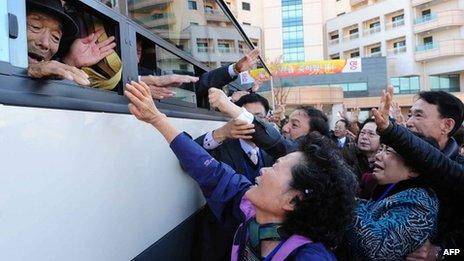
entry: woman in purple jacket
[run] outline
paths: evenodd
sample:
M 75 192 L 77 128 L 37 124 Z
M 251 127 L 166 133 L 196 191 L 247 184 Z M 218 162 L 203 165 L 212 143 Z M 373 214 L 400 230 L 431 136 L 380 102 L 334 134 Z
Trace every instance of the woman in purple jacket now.
M 242 175 L 238 174 L 226 164 L 217 161 L 187 135 L 177 130 L 169 121 L 166 116 L 158 111 L 151 97 L 148 85 L 133 82 L 126 87 L 125 95 L 130 99 L 129 110 L 136 118 L 152 125 L 164 136 L 183 167 L 193 179 L 198 182 L 209 205 L 219 220 L 226 226 L 239 226 L 236 233 L 232 253 L 232 260 L 336 260 L 331 250 L 337 246 L 345 230 L 352 220 L 355 203 L 356 180 L 354 175 L 345 164 L 337 150 L 327 138 L 317 134 L 312 135 L 299 151 L 287 155 L 278 159 L 272 167 L 262 168 L 254 186 Z

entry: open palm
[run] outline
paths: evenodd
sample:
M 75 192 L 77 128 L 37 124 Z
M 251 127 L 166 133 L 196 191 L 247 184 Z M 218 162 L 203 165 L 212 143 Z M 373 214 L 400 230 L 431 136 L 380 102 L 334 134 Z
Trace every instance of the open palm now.
M 104 33 L 103 29 L 96 32 L 91 34 L 84 38 L 80 38 L 75 40 L 71 46 L 69 52 L 64 60 L 63 60 L 66 64 L 74 66 L 79 68 L 84 67 L 92 66 L 96 64 L 114 51 L 114 47 L 117 45 L 114 42 L 115 38 L 112 36 L 101 42 L 98 42 L 98 38 Z

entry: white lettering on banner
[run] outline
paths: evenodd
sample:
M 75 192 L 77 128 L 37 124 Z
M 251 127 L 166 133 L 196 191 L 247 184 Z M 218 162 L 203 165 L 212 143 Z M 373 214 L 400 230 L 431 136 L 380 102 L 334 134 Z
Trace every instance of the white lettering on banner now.
M 347 59 L 346 61 L 346 64 L 343 69 L 342 72 L 345 73 L 362 72 L 362 63 L 360 58 L 355 58 L 351 59 Z
M 445 249 L 443 253 L 443 255 L 458 255 L 460 253 L 460 249 Z
M 246 72 L 241 72 L 239 75 L 241 84 L 246 84 L 253 83 L 254 81 L 253 76 L 252 78 L 248 71 L 244 71 Z

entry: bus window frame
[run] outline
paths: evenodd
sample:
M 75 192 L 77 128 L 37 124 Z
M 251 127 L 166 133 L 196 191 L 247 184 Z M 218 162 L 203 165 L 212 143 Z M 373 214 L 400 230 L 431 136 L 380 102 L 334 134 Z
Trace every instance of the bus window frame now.
M 99 112 L 130 114 L 127 107 L 128 101 L 121 93 L 126 83 L 138 79 L 138 73 L 136 55 L 136 35 L 140 34 L 157 46 L 188 62 L 194 66 L 196 75 L 198 70 L 205 72 L 212 69 L 198 61 L 190 54 L 180 49 L 138 24 L 129 17 L 111 8 L 96 0 L 69 0 L 73 3 L 84 6 L 92 14 L 110 21 L 117 27 L 118 47 L 123 64 L 122 79 L 123 88 L 119 88 L 118 92 L 101 90 L 93 88 L 80 86 L 68 80 L 34 79 L 27 76 L 27 69 L 13 66 L 8 62 L 0 62 L 0 81 L 3 85 L 0 89 L 0 104 L 18 106 Z M 194 104 L 176 99 L 156 101 L 157 106 L 170 117 L 225 121 L 229 120 L 222 113 L 198 107 Z M 228 85 L 235 89 L 240 89 L 234 82 Z M 26 28 L 19 28 L 19 33 L 26 34 Z

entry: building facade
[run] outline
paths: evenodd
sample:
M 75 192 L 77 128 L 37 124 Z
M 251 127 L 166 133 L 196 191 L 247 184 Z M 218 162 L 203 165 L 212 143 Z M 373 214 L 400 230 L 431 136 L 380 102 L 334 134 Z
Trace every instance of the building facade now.
M 233 26 L 230 20 L 214 0 L 132 0 L 128 6 L 129 14 L 138 23 L 176 45 L 207 65 L 214 68 L 237 61 L 249 50 L 242 37 Z M 261 17 L 255 13 L 260 14 L 260 7 L 261 1 L 252 0 L 244 1 L 228 0 L 227 3 L 233 15 L 241 21 L 244 31 L 255 45 L 262 48 L 262 42 Z
M 454 93 L 462 99 L 460 91 L 464 91 L 464 0 L 386 0 L 380 1 L 368 0 L 342 0 L 335 3 L 340 5 L 339 16 L 327 20 L 325 28 L 326 34 L 325 57 L 331 59 L 361 57 L 372 57 L 383 56 L 387 58 L 388 80 L 395 88 L 395 93 L 400 95 L 398 99 L 402 101 L 402 105 L 407 106 L 412 103 L 412 95 L 422 90 L 441 90 Z M 374 102 L 366 102 L 363 106 L 370 106 Z

